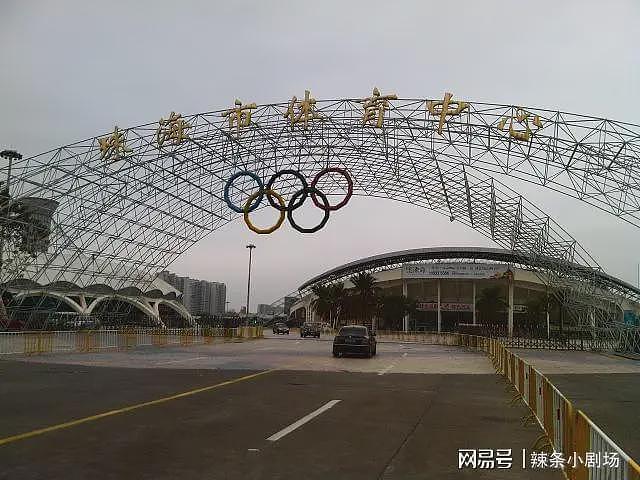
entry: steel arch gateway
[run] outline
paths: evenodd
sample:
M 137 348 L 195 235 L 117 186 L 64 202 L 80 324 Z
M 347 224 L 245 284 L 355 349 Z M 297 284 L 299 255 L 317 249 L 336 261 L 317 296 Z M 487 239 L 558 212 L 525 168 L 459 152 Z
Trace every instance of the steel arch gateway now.
M 640 227 L 640 126 L 548 110 L 471 102 L 453 102 L 448 93 L 443 100 L 382 98 L 376 90 L 369 99 L 312 100 L 307 93 L 303 101 L 258 106 L 237 101 L 234 109 L 184 116 L 173 113 L 165 120 L 101 135 L 3 166 L 0 176 L 9 179 L 8 210 L 23 199 L 47 199 L 54 205 L 46 245 L 26 261 L 20 275 L 43 284 L 65 280 L 81 286 L 103 282 L 115 288 L 132 285 L 144 290 L 158 272 L 200 239 L 239 216 L 224 202 L 226 180 L 239 171 L 251 171 L 264 181 L 280 170 L 291 169 L 311 178 L 325 167 L 340 167 L 351 173 L 355 195 L 381 197 L 422 206 L 476 229 L 504 248 L 540 260 L 541 272 L 549 286 L 572 293 L 563 300 L 573 306 L 577 322 L 593 324 L 594 311 L 584 312 L 584 295 L 596 296 L 605 303 L 618 293 L 637 300 L 640 296 L 635 288 L 601 288 L 596 275 L 586 276 L 584 270 L 601 271 L 597 263 L 566 231 L 519 194 L 485 174 L 500 173 L 540 184 L 584 201 Z M 230 197 L 238 206 L 255 192 L 253 183 L 238 180 Z M 320 188 L 327 195 L 343 196 L 346 186 L 327 175 Z M 277 193 L 290 196 L 296 191 L 295 184 L 281 181 Z M 15 278 L 17 272 L 3 267 L 1 280 L 3 284 Z M 609 319 L 597 308 L 598 321 L 606 323 Z M 578 273 L 571 265 L 583 266 Z

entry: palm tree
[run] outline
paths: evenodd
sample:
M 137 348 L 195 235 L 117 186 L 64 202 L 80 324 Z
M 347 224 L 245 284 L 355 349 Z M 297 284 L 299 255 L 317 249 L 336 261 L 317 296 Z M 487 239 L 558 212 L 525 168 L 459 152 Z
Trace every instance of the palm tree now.
M 544 295 L 539 295 L 529 299 L 526 303 L 527 311 L 526 313 L 525 334 L 532 335 L 538 335 L 542 329 L 543 324 L 546 331 L 546 315 L 548 308 L 548 298 Z M 545 317 L 545 321 L 541 321 Z
M 345 310 L 347 293 L 344 289 L 344 283 L 337 283 L 329 286 L 330 321 L 331 328 L 336 328 L 341 314 Z
M 379 289 L 375 286 L 376 278 L 370 273 L 366 272 L 362 272 L 349 278 L 354 287 L 354 294 L 357 299 L 357 309 L 359 314 L 359 318 L 362 323 L 367 323 L 370 321 L 376 305 L 376 301 Z
M 377 313 L 384 322 L 391 330 L 402 330 L 402 321 L 405 316 L 416 311 L 417 303 L 415 299 L 410 299 L 402 295 L 389 295 L 385 296 L 380 296 L 377 307 Z
M 489 326 L 493 330 L 501 323 L 497 321 L 497 315 L 507 306 L 507 302 L 502 298 L 500 286 L 495 286 L 493 287 L 488 287 L 482 290 L 480 296 L 476 302 L 476 308 L 481 312 L 482 323 Z
M 331 287 L 324 285 L 317 284 L 319 285 L 314 285 L 311 289 L 313 293 L 316 297 L 311 303 L 311 308 L 324 320 L 329 319 L 330 321 L 332 307 L 331 302 Z

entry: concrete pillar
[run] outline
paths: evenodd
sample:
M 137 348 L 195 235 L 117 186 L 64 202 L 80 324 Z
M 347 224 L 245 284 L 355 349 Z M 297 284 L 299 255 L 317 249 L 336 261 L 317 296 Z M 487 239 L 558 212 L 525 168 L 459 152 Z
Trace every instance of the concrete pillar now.
M 472 293 L 473 291 L 472 298 L 473 318 L 473 324 L 475 325 L 477 324 L 476 303 L 476 283 L 474 280 L 472 283 Z
M 546 316 L 547 334 L 547 339 L 551 338 L 550 337 L 550 322 L 549 313 L 547 309 Z
M 441 331 L 441 281 L 439 278 L 437 281 L 437 330 L 439 334 Z
M 84 313 L 86 312 L 88 307 L 87 304 L 85 296 L 82 294 L 80 294 L 79 297 L 80 305 L 82 309 L 82 313 Z
M 514 282 L 511 280 L 509 280 L 508 285 L 508 336 L 511 337 L 513 336 L 513 330 L 514 324 L 513 326 L 514 294 Z
M 408 293 L 407 280 L 403 277 L 402 284 L 402 294 L 406 299 L 408 295 Z M 407 313 L 403 318 L 403 330 L 404 332 L 408 332 L 409 328 L 409 316 Z

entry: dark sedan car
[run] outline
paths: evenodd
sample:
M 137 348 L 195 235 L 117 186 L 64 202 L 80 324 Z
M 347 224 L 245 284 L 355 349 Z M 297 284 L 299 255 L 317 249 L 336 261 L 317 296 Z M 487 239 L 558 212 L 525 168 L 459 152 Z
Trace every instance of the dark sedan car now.
M 306 323 L 301 326 L 300 331 L 300 336 L 304 338 L 305 337 L 310 336 L 320 338 L 321 332 L 321 328 L 320 324 L 314 323 Z
M 348 325 L 342 327 L 334 339 L 333 346 L 333 356 L 338 357 L 346 354 L 363 355 L 368 358 L 375 355 L 377 346 L 375 337 L 375 333 L 369 331 L 367 327 L 356 325 Z
M 286 334 L 288 335 L 290 331 L 288 326 L 286 324 L 282 323 L 275 323 L 272 330 L 274 334 Z

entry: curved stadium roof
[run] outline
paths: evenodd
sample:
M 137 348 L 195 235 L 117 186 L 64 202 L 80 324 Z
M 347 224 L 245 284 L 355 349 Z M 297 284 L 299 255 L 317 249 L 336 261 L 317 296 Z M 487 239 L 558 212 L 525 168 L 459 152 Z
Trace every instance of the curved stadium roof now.
M 534 256 L 497 248 L 473 247 L 435 247 L 397 251 L 363 258 L 334 268 L 312 278 L 300 286 L 298 290 L 303 291 L 318 283 L 332 282 L 365 270 L 394 268 L 404 263 L 432 260 L 468 259 L 497 261 L 535 268 L 571 271 L 575 276 L 594 281 L 601 287 L 615 291 L 630 298 L 636 299 L 640 298 L 640 289 L 603 271 L 558 259 L 549 257 Z

